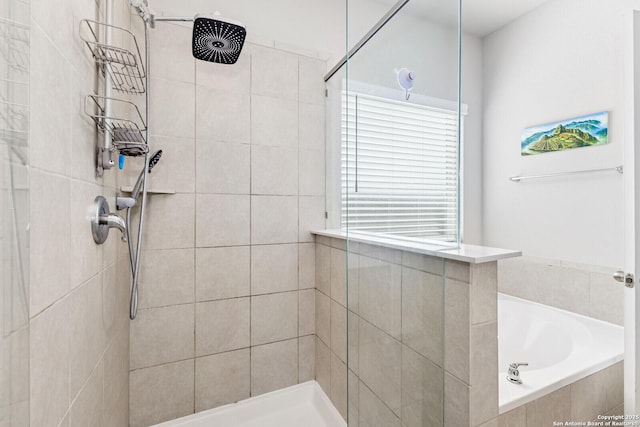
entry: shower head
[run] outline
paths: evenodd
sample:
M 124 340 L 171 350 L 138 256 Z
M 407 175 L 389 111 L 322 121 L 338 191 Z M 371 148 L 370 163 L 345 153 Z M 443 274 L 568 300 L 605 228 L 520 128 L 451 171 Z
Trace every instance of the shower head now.
M 224 64 L 235 64 L 238 59 L 244 43 L 246 35 L 246 29 L 240 24 L 224 20 L 217 15 L 213 18 L 209 18 L 198 16 L 194 18 L 192 45 L 192 53 L 195 58 L 205 61 Z
M 131 199 L 137 200 L 139 194 L 142 187 L 142 182 L 144 178 L 144 167 L 138 178 L 136 183 L 133 188 L 131 194 Z M 162 150 L 158 150 L 153 153 L 149 159 L 148 173 L 151 173 L 151 171 L 156 165 L 159 161 L 162 155 Z
M 153 153 L 153 154 L 149 160 L 149 164 L 148 173 L 151 173 L 151 171 L 159 161 L 162 155 L 163 151 L 161 150 L 157 150 L 157 151 Z

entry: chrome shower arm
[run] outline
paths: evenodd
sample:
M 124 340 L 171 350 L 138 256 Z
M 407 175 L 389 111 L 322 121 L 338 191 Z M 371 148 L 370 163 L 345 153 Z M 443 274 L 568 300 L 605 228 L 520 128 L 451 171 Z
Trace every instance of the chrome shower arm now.
M 158 16 L 152 15 L 152 19 L 156 22 L 160 22 L 164 21 L 171 22 L 192 22 L 194 21 L 194 17 L 172 17 Z
M 155 28 L 156 22 L 193 22 L 195 17 L 171 17 L 157 16 L 152 13 L 148 16 L 148 21 L 151 28 Z

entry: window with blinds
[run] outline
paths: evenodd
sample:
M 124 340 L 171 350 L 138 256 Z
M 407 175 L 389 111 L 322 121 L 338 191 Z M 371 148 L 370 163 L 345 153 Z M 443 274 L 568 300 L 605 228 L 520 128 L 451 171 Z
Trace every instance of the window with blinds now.
M 449 242 L 457 240 L 458 217 L 457 176 L 458 147 L 457 140 L 457 112 L 362 94 L 342 92 L 342 133 L 341 154 L 342 226 L 348 225 L 350 230 Z

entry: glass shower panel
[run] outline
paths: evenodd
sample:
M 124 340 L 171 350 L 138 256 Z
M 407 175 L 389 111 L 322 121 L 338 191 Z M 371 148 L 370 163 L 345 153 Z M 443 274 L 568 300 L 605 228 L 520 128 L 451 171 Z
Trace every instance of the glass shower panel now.
M 341 158 L 340 207 L 340 225 L 352 231 L 386 235 L 402 239 L 416 239 L 437 244 L 455 244 L 459 243 L 460 227 L 458 179 L 459 147 L 459 50 L 458 1 L 413 0 L 397 3 L 393 15 L 381 28 L 374 27 L 374 32 L 358 51 L 350 55 L 342 88 L 340 145 Z M 350 20 L 358 19 L 351 14 Z
M 0 225 L 0 323 L 1 327 L 0 360 L 0 426 L 15 427 L 29 425 L 29 353 L 28 269 L 29 181 L 28 177 L 29 153 L 28 147 L 29 111 L 29 28 L 30 2 L 22 0 L 7 0 L 0 7 Z
M 398 427 L 402 426 L 433 427 L 444 425 L 444 383 L 445 379 L 444 358 L 444 259 L 352 241 L 349 244 L 348 258 L 347 362 L 349 367 L 347 380 L 348 410 L 348 426 L 371 426 Z
M 428 256 L 407 247 L 416 243 L 432 245 L 435 250 L 457 245 L 460 241 L 460 132 L 461 128 L 459 6 L 459 1 L 410 0 L 397 2 L 362 39 L 353 39 L 354 30 L 366 19 L 358 2 L 348 0 L 347 46 L 351 47 L 346 63 L 333 69 L 327 80 L 327 207 L 329 227 L 342 230 L 347 242 L 330 241 L 331 269 L 331 328 L 346 322 L 346 363 L 340 358 L 340 342 L 331 342 L 331 392 L 333 400 L 346 417 L 350 426 L 444 426 L 445 339 L 444 326 L 445 300 L 444 259 Z M 343 267 L 346 289 L 333 288 L 335 264 Z M 337 399 L 343 387 L 344 375 L 346 379 L 346 395 L 343 400 Z

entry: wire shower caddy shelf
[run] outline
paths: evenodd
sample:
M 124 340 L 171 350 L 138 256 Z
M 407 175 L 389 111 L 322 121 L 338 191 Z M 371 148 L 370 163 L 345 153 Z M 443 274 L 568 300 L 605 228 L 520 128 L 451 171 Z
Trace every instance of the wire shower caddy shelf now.
M 130 31 L 120 27 L 92 20 L 84 19 L 80 22 L 80 36 L 90 50 L 103 75 L 110 74 L 113 90 L 129 94 L 141 94 L 145 92 L 145 79 L 146 75 L 140 50 L 135 35 Z M 100 42 L 104 37 L 107 31 L 112 31 L 114 39 L 121 40 L 123 45 L 130 45 L 131 49 L 116 46 Z
M 95 95 L 88 95 L 85 99 L 85 114 L 92 118 L 96 125 L 99 131 L 103 133 L 107 132 L 111 134 L 114 152 L 116 150 L 127 156 L 141 156 L 148 153 L 149 149 L 146 140 L 146 125 L 136 104 L 132 102 L 119 99 Z M 110 116 L 106 115 L 104 106 L 106 102 L 111 102 L 115 111 L 129 111 L 132 119 L 124 119 L 115 115 Z
M 0 18 L 0 37 L 4 42 L 0 44 L 0 56 L 4 65 L 12 72 L 11 79 L 22 78 L 26 78 L 25 74 L 29 72 L 29 26 L 9 19 Z
M 0 79 L 0 140 L 11 145 L 14 150 L 20 147 L 27 148 L 29 121 L 28 88 L 29 56 L 30 42 L 28 25 L 10 19 L 0 18 L 0 62 L 6 67 L 5 72 Z

